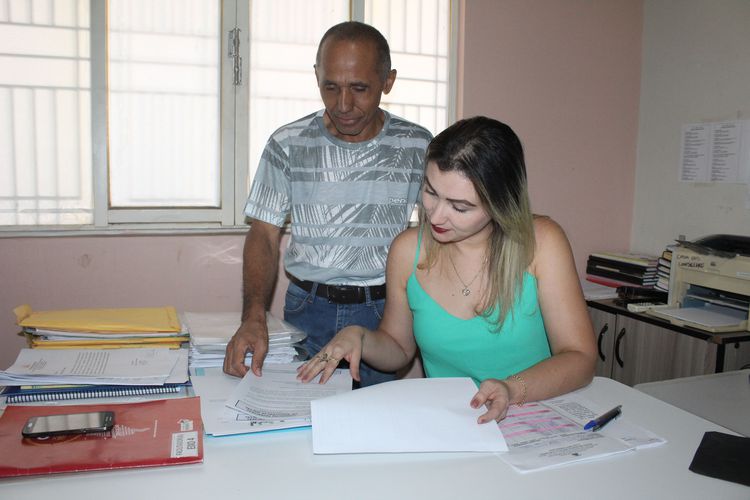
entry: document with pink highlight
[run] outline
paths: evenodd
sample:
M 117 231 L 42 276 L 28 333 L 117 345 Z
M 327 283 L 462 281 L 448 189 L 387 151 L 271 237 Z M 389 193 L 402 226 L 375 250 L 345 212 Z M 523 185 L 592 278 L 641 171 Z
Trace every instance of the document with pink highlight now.
M 518 406 L 512 406 L 506 418 L 498 424 L 506 441 L 509 452 L 497 455 L 520 472 L 530 472 L 582 461 L 602 458 L 633 450 L 663 444 L 665 440 L 629 422 L 623 417 L 617 418 L 598 431 L 584 430 L 585 424 L 608 410 L 582 397 L 574 392 L 557 398 Z M 623 408 L 623 414 L 627 415 L 627 408 Z

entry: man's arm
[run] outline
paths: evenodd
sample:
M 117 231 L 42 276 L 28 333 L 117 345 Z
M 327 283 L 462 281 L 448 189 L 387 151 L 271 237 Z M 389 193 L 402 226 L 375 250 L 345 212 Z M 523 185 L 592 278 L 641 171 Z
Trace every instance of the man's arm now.
M 271 295 L 276 281 L 280 251 L 281 228 L 268 223 L 253 219 L 244 243 L 243 256 L 243 300 L 242 323 L 227 346 L 224 364 L 224 372 L 242 378 L 248 370 L 244 363 L 245 356 L 248 351 L 253 353 L 251 368 L 255 375 L 261 376 L 262 368 L 268 349 L 268 333 L 266 319 L 266 312 L 270 303 Z

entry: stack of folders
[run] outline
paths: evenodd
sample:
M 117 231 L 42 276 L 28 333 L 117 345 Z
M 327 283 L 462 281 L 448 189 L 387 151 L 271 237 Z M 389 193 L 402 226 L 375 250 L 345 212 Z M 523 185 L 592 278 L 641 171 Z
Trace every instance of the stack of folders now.
M 36 349 L 23 348 L 20 352 L 14 364 L 0 372 L 0 385 L 6 386 L 3 394 L 7 403 L 26 403 L 38 401 L 49 401 L 156 394 L 179 393 L 189 382 L 187 349 L 144 348 L 124 349 Z
M 591 253 L 587 262 L 586 279 L 592 282 L 615 288 L 623 286 L 653 288 L 657 282 L 657 266 L 658 258 L 654 256 L 628 253 L 605 252 Z
M 190 336 L 190 358 L 189 363 L 191 368 L 204 368 L 221 367 L 224 361 L 227 345 L 241 324 L 241 314 L 236 312 L 201 313 L 196 312 L 184 312 L 183 318 Z M 307 358 L 306 352 L 300 343 L 306 338 L 305 333 L 286 322 L 267 312 L 267 324 L 269 339 L 269 349 L 265 362 L 274 364 L 289 363 L 296 360 L 302 360 Z M 252 359 L 252 353 L 248 353 L 244 363 L 249 366 Z
M 18 325 L 22 327 L 30 347 L 35 348 L 56 349 L 160 347 L 179 348 L 189 340 L 188 334 L 183 328 L 174 307 L 119 308 L 109 309 L 79 309 L 35 311 L 28 305 L 23 305 L 14 309 Z
M 29 305 L 22 305 L 13 310 L 31 349 L 24 349 L 13 367 L 0 376 L 7 386 L 3 393 L 8 403 L 25 403 L 29 402 L 152 394 L 179 393 L 189 380 L 187 370 L 188 351 L 179 348 L 186 345 L 189 337 L 173 307 L 163 307 L 34 311 Z M 159 371 L 150 374 L 153 378 L 141 381 L 141 362 L 159 367 Z M 58 367 L 61 371 L 49 372 L 30 364 L 20 365 L 22 359 Z

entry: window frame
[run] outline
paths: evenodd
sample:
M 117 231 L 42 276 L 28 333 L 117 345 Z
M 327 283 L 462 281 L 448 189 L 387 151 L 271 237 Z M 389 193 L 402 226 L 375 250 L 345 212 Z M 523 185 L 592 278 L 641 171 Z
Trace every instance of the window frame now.
M 249 83 L 249 22 L 250 0 L 221 0 L 221 63 L 220 149 L 221 159 L 220 204 L 219 208 L 111 208 L 109 204 L 107 57 L 107 14 L 108 2 L 104 0 L 89 0 L 90 9 L 91 99 L 91 146 L 93 193 L 93 222 L 85 225 L 0 226 L 0 237 L 37 236 L 79 236 L 97 234 L 178 234 L 247 231 L 247 226 L 244 215 L 250 165 L 248 137 L 250 89 Z M 456 120 L 457 98 L 459 0 L 449 0 L 449 49 L 447 123 L 452 123 Z M 233 67 L 228 58 L 229 42 L 228 31 L 239 28 L 242 60 L 241 70 L 242 84 L 233 85 Z M 350 0 L 350 19 L 363 21 L 365 17 L 365 0 Z

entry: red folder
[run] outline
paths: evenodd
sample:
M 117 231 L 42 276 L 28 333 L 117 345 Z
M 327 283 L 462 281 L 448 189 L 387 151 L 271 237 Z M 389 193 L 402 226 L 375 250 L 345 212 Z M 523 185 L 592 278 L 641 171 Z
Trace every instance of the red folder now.
M 94 470 L 171 465 L 203 462 L 203 428 L 198 397 L 157 400 L 137 403 L 50 406 L 8 406 L 0 420 L 0 477 L 5 477 Z M 45 438 L 24 438 L 21 434 L 22 429 L 29 417 L 35 416 L 98 411 L 115 411 L 114 427 L 111 432 L 60 436 Z

